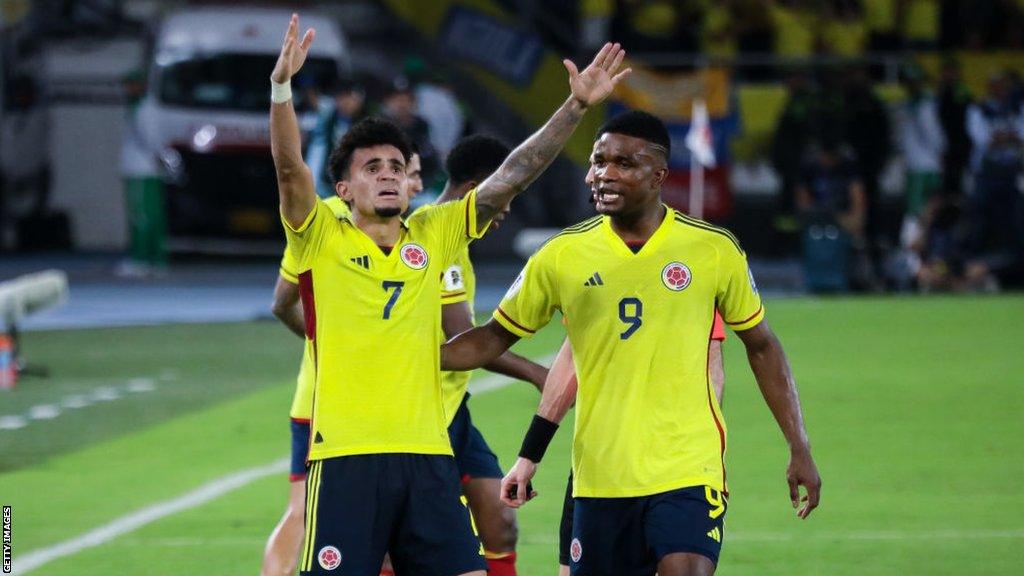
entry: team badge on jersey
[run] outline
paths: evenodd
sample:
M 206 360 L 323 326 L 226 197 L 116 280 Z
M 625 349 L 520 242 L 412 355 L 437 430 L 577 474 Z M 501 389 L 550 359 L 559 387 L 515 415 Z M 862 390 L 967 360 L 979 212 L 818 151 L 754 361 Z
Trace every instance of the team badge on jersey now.
M 419 270 L 425 268 L 428 262 L 428 255 L 424 248 L 417 244 L 413 243 L 404 244 L 400 249 L 400 256 L 403 262 L 412 269 Z
M 336 569 L 341 565 L 342 557 L 340 550 L 333 546 L 325 546 L 318 552 L 318 562 L 322 569 L 330 571 Z
M 578 538 L 574 538 L 571 543 L 570 548 L 570 556 L 572 561 L 578 563 L 582 556 L 582 546 L 580 541 Z
M 673 291 L 681 291 L 685 289 L 690 285 L 692 278 L 692 274 L 689 268 L 685 264 L 678 262 L 671 262 L 663 268 L 662 275 L 662 280 L 666 287 Z

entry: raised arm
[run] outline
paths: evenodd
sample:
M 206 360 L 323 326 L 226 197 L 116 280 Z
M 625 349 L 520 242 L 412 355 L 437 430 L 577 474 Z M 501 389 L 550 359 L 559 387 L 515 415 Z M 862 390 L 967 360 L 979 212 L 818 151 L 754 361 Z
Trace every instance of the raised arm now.
M 441 370 L 462 371 L 480 368 L 493 361 L 515 343 L 520 338 L 513 334 L 492 319 L 485 324 L 463 332 L 441 346 Z
M 477 222 L 486 223 L 518 194 L 524 190 L 550 165 L 564 147 L 588 108 L 605 100 L 612 92 L 616 84 L 630 72 L 630 67 L 618 72 L 626 53 L 620 45 L 608 43 L 603 46 L 589 66 L 580 73 L 572 62 L 566 58 L 563 62 L 569 74 L 570 96 L 541 128 L 515 149 L 505 160 L 495 173 L 488 177 L 478 188 L 476 202 Z
M 483 367 L 487 370 L 531 383 L 539 390 L 543 389 L 545 379 L 548 373 L 547 368 L 507 350 Z M 446 337 L 451 338 L 474 327 L 471 311 L 466 301 L 462 301 L 442 305 L 442 327 Z
M 762 321 L 752 329 L 736 332 L 746 348 L 749 363 L 766 402 L 781 429 L 790 449 L 791 457 L 787 472 L 787 478 L 793 507 L 798 508 L 801 501 L 807 502 L 798 512 L 799 518 L 806 518 L 819 503 L 821 480 L 811 453 L 810 443 L 805 428 L 795 381 L 780 342 L 766 322 Z M 799 488 L 802 484 L 806 490 L 806 496 L 800 499 Z
M 301 225 L 315 205 L 316 198 L 314 181 L 310 170 L 303 160 L 300 131 L 291 96 L 290 81 L 303 64 L 315 35 L 314 29 L 307 30 L 300 43 L 298 39 L 299 23 L 297 14 L 293 14 L 287 30 L 281 52 L 271 76 L 272 88 L 272 98 L 270 117 L 271 150 L 276 170 L 281 212 L 288 223 L 296 229 Z

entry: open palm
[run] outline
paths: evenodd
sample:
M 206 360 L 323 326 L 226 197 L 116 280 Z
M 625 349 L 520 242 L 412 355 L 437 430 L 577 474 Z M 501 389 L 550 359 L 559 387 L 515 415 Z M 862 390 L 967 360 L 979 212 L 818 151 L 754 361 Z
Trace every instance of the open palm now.
M 587 106 L 597 104 L 605 100 L 613 91 L 618 82 L 631 72 L 631 68 L 619 71 L 625 56 L 625 52 L 619 44 L 606 43 L 587 67 L 580 73 L 572 61 L 567 59 L 563 62 L 569 74 L 569 83 L 572 94 L 575 99 Z
M 299 19 L 297 14 L 293 14 L 288 27 L 279 57 L 271 75 L 272 81 L 281 84 L 289 81 L 301 68 L 305 61 L 311 44 L 315 36 L 315 30 L 311 28 L 306 31 L 302 38 L 301 43 L 298 39 Z

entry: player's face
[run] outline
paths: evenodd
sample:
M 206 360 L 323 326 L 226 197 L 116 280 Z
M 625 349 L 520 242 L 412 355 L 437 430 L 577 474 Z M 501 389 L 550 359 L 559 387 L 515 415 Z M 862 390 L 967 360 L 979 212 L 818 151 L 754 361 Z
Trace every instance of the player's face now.
M 378 145 L 370 147 L 356 149 L 353 154 L 347 180 L 340 181 L 336 187 L 342 199 L 351 202 L 354 211 L 367 216 L 374 216 L 386 218 L 399 216 L 407 210 L 409 201 L 406 179 L 406 166 L 402 153 L 393 145 Z
M 424 190 L 421 171 L 421 162 L 419 154 L 413 154 L 406 168 L 406 180 L 407 194 L 410 200 L 415 197 Z
M 595 142 L 591 157 L 591 164 L 586 179 L 599 213 L 614 216 L 623 216 L 637 213 L 660 203 L 660 188 L 667 174 L 664 157 L 653 151 L 649 143 L 642 139 L 619 134 L 605 133 Z

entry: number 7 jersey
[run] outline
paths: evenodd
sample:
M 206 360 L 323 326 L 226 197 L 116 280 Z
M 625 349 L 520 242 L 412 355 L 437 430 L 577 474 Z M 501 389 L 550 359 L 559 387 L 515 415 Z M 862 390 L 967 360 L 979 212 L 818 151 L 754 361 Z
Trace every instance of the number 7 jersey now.
M 441 275 L 472 238 L 480 237 L 475 215 L 475 190 L 462 199 L 417 211 L 403 225 L 398 243 L 386 254 L 347 217 L 339 218 L 320 200 L 302 225 L 294 229 L 284 222 L 289 250 L 296 261 L 307 335 L 312 344 L 315 375 L 309 459 L 316 460 L 339 456 L 386 453 L 451 454 L 440 384 L 441 306 Z
M 666 207 L 664 219 L 644 246 L 635 254 L 611 228 L 609 217 L 598 216 L 569 228 L 552 238 L 534 254 L 493 315 L 496 321 L 518 336 L 530 336 L 549 321 L 556 310 L 564 313 L 578 380 L 573 457 L 575 497 L 629 497 L 651 495 L 689 486 L 706 485 L 725 492 L 726 428 L 707 373 L 708 355 L 716 307 L 730 326 L 737 331 L 752 328 L 763 319 L 763 307 L 743 252 L 731 233 Z

